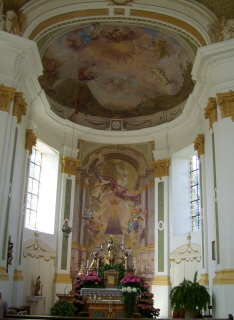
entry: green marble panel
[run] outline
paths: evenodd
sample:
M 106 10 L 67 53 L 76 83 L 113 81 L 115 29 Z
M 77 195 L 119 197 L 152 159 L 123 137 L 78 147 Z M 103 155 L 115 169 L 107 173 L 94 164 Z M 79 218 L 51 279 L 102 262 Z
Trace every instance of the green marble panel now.
M 220 264 L 220 246 L 219 229 L 219 216 L 217 199 L 216 198 L 215 205 L 215 210 L 216 228 L 216 250 L 217 264 Z M 217 191 L 217 187 L 216 170 L 216 163 L 215 148 L 215 144 L 214 133 L 212 133 L 212 140 L 213 158 L 213 167 L 214 185 L 214 190 L 216 189 Z
M 158 271 L 160 272 L 164 272 L 164 227 L 163 230 L 159 230 L 158 228 Z M 158 185 L 158 222 L 161 221 L 164 223 L 164 182 L 159 182 Z
M 65 196 L 64 211 L 64 220 L 66 219 L 70 220 L 70 216 L 71 198 L 72 181 L 71 179 L 67 179 L 66 182 Z M 61 270 L 67 270 L 67 266 L 68 248 L 68 238 L 66 238 L 63 234 L 62 246 L 61 265 Z

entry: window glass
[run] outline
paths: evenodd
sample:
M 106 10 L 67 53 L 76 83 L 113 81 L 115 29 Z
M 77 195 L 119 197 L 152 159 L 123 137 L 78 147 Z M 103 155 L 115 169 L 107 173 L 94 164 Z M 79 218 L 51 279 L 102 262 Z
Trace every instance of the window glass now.
M 200 230 L 200 197 L 199 176 L 199 159 L 197 155 L 194 155 L 190 160 L 190 185 L 191 191 L 190 189 L 191 197 L 191 205 L 192 225 L 192 231 L 196 231 Z
M 41 161 L 41 153 L 33 147 L 32 152 L 30 159 L 29 172 L 28 188 L 27 192 L 26 213 L 26 227 L 32 228 L 36 228 L 37 209 L 38 207 L 39 187 L 40 183 Z

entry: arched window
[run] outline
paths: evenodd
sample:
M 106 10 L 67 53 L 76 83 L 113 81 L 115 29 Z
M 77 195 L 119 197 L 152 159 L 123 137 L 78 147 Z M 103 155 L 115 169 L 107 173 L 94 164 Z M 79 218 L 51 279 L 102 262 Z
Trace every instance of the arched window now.
M 25 223 L 25 227 L 31 229 L 36 229 L 39 231 L 51 234 L 54 234 L 54 227 L 56 207 L 57 185 L 58 173 L 59 159 L 59 155 L 57 151 L 45 144 L 39 140 L 37 140 L 36 148 L 33 148 L 29 163 L 28 187 L 27 192 L 26 210 Z

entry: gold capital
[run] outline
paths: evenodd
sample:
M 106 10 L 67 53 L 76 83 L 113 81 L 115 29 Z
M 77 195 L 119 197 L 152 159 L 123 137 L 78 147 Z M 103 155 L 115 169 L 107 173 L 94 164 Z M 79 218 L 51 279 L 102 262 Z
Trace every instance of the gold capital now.
M 12 115 L 17 117 L 17 124 L 22 122 L 21 121 L 22 115 L 26 115 L 26 106 L 28 105 L 25 101 L 23 97 L 23 93 L 21 92 L 15 92 L 15 96 L 13 110 Z
M 200 158 L 201 155 L 205 153 L 204 150 L 204 134 L 198 134 L 196 140 L 192 143 L 194 143 L 194 150 L 198 152 L 198 157 Z
M 209 119 L 210 127 L 210 129 L 213 129 L 213 123 L 216 122 L 217 122 L 217 107 L 216 98 L 210 97 L 209 96 L 209 101 L 207 105 L 204 109 L 205 113 L 204 114 L 205 119 Z
M 28 149 L 30 156 L 32 153 L 32 147 L 35 146 L 36 146 L 36 142 L 37 138 L 34 133 L 32 129 L 27 129 L 26 131 L 25 148 L 27 151 Z
M 3 111 L 7 112 L 9 111 L 10 103 L 13 99 L 14 98 L 14 94 L 15 88 L 9 87 L 7 87 L 2 84 L 0 84 L 0 110 Z
M 64 173 L 68 174 L 68 176 L 72 175 L 76 176 L 76 170 L 79 166 L 79 164 L 80 160 L 65 156 L 62 156 L 62 173 Z
M 229 117 L 233 118 L 232 119 L 233 122 L 234 120 L 234 91 L 230 90 L 229 92 L 223 93 L 218 93 L 216 94 L 217 98 L 217 102 L 220 107 L 221 111 L 222 118 Z
M 169 159 L 163 159 L 165 160 L 153 161 L 152 164 L 154 171 L 154 176 L 155 178 L 159 178 L 161 180 L 163 176 L 168 176 L 169 174 Z

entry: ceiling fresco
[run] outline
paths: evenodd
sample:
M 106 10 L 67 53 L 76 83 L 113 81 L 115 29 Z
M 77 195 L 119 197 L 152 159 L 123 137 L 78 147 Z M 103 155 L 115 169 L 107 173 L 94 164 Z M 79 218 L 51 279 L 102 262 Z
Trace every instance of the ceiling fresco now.
M 36 41 L 43 65 L 43 74 L 38 79 L 49 103 L 48 107 L 59 117 L 80 125 L 101 130 L 133 130 L 156 126 L 174 120 L 182 114 L 188 98 L 194 87 L 191 75 L 192 68 L 198 47 L 208 44 L 215 43 L 233 38 L 234 0 L 184 0 L 180 1 L 168 0 L 164 3 L 139 0 L 127 0 L 79 1 L 71 0 L 61 5 L 62 1 L 44 0 L 0 0 L 0 30 L 4 31 Z
M 61 35 L 52 42 L 45 51 L 42 58 L 44 73 L 39 79 L 41 85 L 50 101 L 53 111 L 60 116 L 76 123 L 89 126 L 91 117 L 95 117 L 97 125 L 103 120 L 117 116 L 129 121 L 133 118 L 143 119 L 147 116 L 153 116 L 160 112 L 165 112 L 185 102 L 188 96 L 192 92 L 194 84 L 191 79 L 192 60 L 190 56 L 183 45 L 172 36 L 157 30 L 139 26 L 116 24 L 100 24 L 96 23 L 86 27 L 76 29 Z M 91 125 L 95 125 L 94 119 Z

